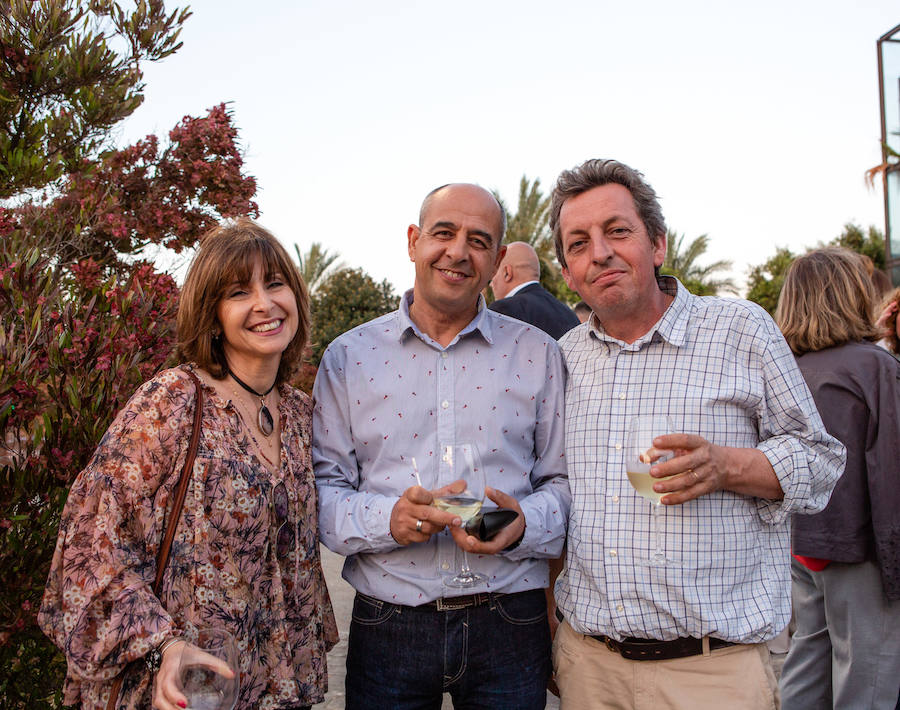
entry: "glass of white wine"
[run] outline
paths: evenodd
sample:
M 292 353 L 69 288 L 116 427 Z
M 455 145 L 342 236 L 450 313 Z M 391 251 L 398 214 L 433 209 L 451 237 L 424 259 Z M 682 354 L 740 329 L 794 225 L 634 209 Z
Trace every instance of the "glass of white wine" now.
M 653 503 L 654 550 L 652 554 L 652 561 L 661 562 L 666 559 L 662 543 L 660 513 L 662 494 L 653 490 L 653 484 L 666 478 L 656 479 L 649 474 L 651 466 L 672 458 L 674 452 L 654 448 L 652 442 L 658 436 L 674 433 L 671 417 L 663 415 L 640 415 L 633 418 L 629 425 L 626 443 L 626 471 L 629 482 L 638 494 Z
M 237 650 L 235 640 L 227 630 L 215 628 L 204 628 L 199 631 L 197 640 L 193 643 L 185 643 L 181 655 L 179 670 L 182 690 L 188 701 L 188 710 L 233 710 L 238 698 L 239 683 L 237 668 Z M 231 677 L 224 673 L 223 669 L 230 671 Z
M 473 443 L 441 444 L 438 466 L 438 487 L 445 490 L 453 484 L 458 483 L 452 488 L 459 488 L 459 480 L 466 484 L 462 492 L 445 494 L 434 497 L 433 506 L 459 516 L 463 525 L 480 513 L 483 501 L 486 482 L 485 474 L 477 447 Z M 487 576 L 470 570 L 466 553 L 463 549 L 463 562 L 459 572 L 443 579 L 444 585 L 453 588 L 466 588 L 473 587 L 487 580 Z

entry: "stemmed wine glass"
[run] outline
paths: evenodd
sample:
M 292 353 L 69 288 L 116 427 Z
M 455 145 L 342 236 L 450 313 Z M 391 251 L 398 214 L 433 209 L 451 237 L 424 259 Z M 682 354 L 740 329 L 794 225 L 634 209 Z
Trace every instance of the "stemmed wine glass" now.
M 626 471 L 629 482 L 638 494 L 653 503 L 654 550 L 651 559 L 655 562 L 665 562 L 665 554 L 662 546 L 660 512 L 662 494 L 653 490 L 653 484 L 666 478 L 655 478 L 650 475 L 650 469 L 652 465 L 664 462 L 673 456 L 673 451 L 656 449 L 652 445 L 653 439 L 659 436 L 673 433 L 673 426 L 671 417 L 663 415 L 640 415 L 633 418 L 629 425 L 626 443 Z
M 434 497 L 433 506 L 461 517 L 463 526 L 481 512 L 486 482 L 484 468 L 477 448 L 473 443 L 443 443 L 440 447 L 438 467 L 438 487 L 445 488 L 458 481 L 465 481 L 465 489 L 458 493 L 448 493 Z M 453 588 L 467 588 L 475 586 L 487 580 L 486 575 L 474 572 L 469 568 L 467 554 L 463 549 L 463 565 L 456 574 L 443 578 L 444 585 Z
M 233 710 L 237 700 L 239 687 L 236 643 L 232 635 L 223 629 L 204 628 L 199 631 L 198 639 L 193 643 L 184 644 L 181 654 L 179 669 L 182 691 L 187 698 L 189 710 Z M 230 670 L 231 677 L 223 674 L 223 670 Z

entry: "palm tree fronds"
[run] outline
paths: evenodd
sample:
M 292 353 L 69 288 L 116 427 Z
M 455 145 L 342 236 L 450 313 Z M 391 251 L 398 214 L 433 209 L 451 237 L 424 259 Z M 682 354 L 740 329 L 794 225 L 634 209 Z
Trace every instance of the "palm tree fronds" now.
M 331 253 L 318 242 L 313 242 L 307 252 L 303 253 L 296 244 L 294 246 L 297 256 L 300 273 L 310 293 L 314 293 L 323 282 L 327 273 L 339 270 L 344 267 L 343 262 L 338 261 L 339 255 L 335 253 Z

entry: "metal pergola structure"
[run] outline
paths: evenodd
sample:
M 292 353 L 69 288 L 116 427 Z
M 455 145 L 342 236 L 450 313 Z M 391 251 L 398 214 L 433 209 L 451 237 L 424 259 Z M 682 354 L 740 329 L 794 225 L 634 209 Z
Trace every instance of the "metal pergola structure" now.
M 900 285 L 900 24 L 877 40 L 879 91 L 881 118 L 882 160 L 882 172 L 885 215 L 885 244 L 886 270 L 895 286 Z

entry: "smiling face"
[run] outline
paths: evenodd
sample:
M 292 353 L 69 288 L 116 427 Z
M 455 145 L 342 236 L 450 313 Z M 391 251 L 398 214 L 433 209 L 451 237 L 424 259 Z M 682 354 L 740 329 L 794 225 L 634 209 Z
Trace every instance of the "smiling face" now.
M 611 183 L 594 188 L 568 199 L 562 206 L 559 220 L 563 253 L 567 263 L 562 272 L 568 286 L 577 292 L 591 308 L 610 335 L 631 342 L 645 333 L 661 316 L 669 303 L 656 282 L 654 268 L 663 264 L 666 250 L 665 237 L 661 234 L 654 245 L 634 205 L 630 191 L 622 185 Z
M 257 263 L 248 283 L 232 283 L 226 287 L 217 305 L 217 319 L 222 329 L 223 349 L 230 369 L 240 373 L 252 372 L 261 366 L 277 365 L 297 331 L 299 323 L 297 301 L 294 293 L 280 274 L 264 274 L 262 264 Z
M 416 323 L 433 335 L 428 329 L 429 322 L 462 322 L 461 328 L 475 316 L 479 294 L 491 279 L 505 252 L 505 247 L 499 247 L 502 236 L 502 219 L 499 206 L 491 194 L 474 185 L 457 184 L 445 187 L 430 197 L 423 212 L 420 225 L 410 225 L 408 232 L 408 250 L 410 258 L 415 264 L 414 306 Z

